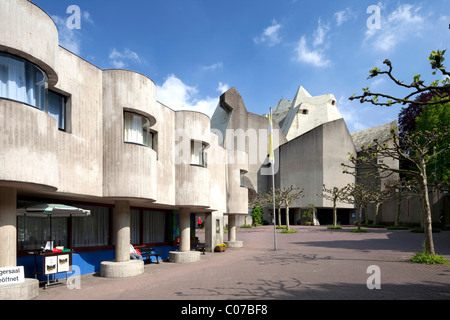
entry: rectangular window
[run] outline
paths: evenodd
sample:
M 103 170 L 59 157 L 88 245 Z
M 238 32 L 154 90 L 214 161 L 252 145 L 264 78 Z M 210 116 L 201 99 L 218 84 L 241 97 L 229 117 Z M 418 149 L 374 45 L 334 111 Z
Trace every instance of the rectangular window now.
M 91 211 L 90 215 L 86 217 L 72 217 L 73 247 L 81 247 L 104 246 L 110 244 L 110 219 L 109 208 L 105 207 L 82 206 L 83 208 Z
M 241 170 L 240 173 L 240 185 L 241 187 L 245 187 L 245 171 Z
M 145 210 L 143 212 L 144 215 L 143 220 L 143 227 L 144 237 L 143 239 L 144 243 L 157 243 L 166 242 L 166 212 L 157 211 Z
M 130 228 L 131 236 L 130 234 L 132 244 L 137 244 L 141 242 L 141 211 L 132 209 L 130 211 Z
M 36 250 L 45 247 L 46 242 L 50 240 L 54 240 L 54 246 L 62 246 L 66 247 L 69 245 L 68 240 L 68 218 L 55 217 L 51 218 L 48 216 L 41 217 L 19 216 L 18 219 L 18 250 Z
M 66 109 L 66 97 L 55 92 L 49 90 L 48 93 L 48 114 L 55 119 L 58 123 L 58 125 L 59 129 L 64 130 L 66 129 L 65 121 L 66 121 L 65 117 Z
M 129 112 L 124 112 L 124 141 L 130 143 L 138 144 L 153 148 L 153 133 L 150 129 L 150 121 L 145 117 L 141 115 L 135 113 Z
M 200 141 L 195 140 L 191 140 L 191 164 L 203 167 L 206 167 L 207 163 L 206 153 L 205 151 L 206 147 L 205 144 Z

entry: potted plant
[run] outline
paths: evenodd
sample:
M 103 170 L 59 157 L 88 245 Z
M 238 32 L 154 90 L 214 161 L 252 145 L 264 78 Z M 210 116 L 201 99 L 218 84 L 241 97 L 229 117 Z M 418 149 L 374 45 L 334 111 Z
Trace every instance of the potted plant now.
M 224 243 L 216 245 L 215 249 L 214 247 L 214 252 L 225 252 L 227 248 L 227 245 Z

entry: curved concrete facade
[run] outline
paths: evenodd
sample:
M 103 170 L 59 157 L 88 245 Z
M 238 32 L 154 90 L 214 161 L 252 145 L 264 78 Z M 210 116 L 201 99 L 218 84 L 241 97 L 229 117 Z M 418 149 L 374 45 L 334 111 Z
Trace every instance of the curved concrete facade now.
M 104 155 L 103 190 L 104 197 L 125 198 L 141 198 L 155 200 L 157 196 L 156 177 L 156 152 L 148 147 L 124 142 L 124 112 L 127 111 L 142 115 L 149 119 L 152 125 L 157 121 L 152 115 L 156 101 L 156 86 L 150 79 L 137 73 L 123 70 L 105 70 L 103 74 L 103 126 L 104 144 L 103 151 Z
M 207 164 L 203 165 L 193 162 L 192 155 L 194 152 L 192 149 L 195 144 L 203 145 L 207 149 L 210 145 L 210 118 L 201 113 L 189 111 L 177 111 L 176 116 L 175 149 L 176 169 L 176 205 L 179 206 L 209 207 L 209 195 L 210 191 L 207 187 L 210 183 L 210 171 Z
M 19 0 L 15 1 L 0 1 L 0 12 L 7 13 L 1 15 L 0 24 L 0 51 L 7 52 L 24 58 L 34 63 L 43 69 L 47 74 L 51 85 L 55 84 L 58 80 L 57 73 L 59 44 L 58 43 L 58 31 L 56 26 L 52 19 L 42 10 L 32 3 L 26 0 Z
M 48 115 L 39 110 L 15 101 L 0 99 L 0 130 L 1 144 L 0 163 L 2 170 L 0 170 L 0 185 L 15 182 L 25 185 L 31 188 L 35 185 L 42 185 L 55 190 L 59 187 L 59 170 L 57 150 L 58 142 L 57 138 L 58 128 L 56 121 Z

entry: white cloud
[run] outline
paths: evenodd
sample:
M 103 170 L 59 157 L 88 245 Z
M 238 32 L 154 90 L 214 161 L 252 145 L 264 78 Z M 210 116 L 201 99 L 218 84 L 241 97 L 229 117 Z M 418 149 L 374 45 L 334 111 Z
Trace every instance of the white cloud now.
M 125 49 L 121 52 L 114 48 L 111 52 L 109 56 L 110 61 L 113 66 L 120 69 L 125 67 L 126 65 L 126 61 L 131 62 L 137 63 L 139 64 L 143 62 L 143 59 L 135 52 L 129 49 Z
M 339 11 L 334 14 L 334 17 L 336 21 L 337 26 L 339 26 L 341 25 L 350 19 L 353 14 L 350 8 L 346 8 L 345 10 Z
M 81 48 L 81 41 L 77 32 L 77 29 L 69 29 L 67 26 L 67 22 L 66 18 L 58 17 L 60 16 L 53 15 L 52 18 L 57 26 L 59 35 L 59 44 L 63 47 L 75 54 L 80 56 Z
M 230 88 L 228 84 L 225 84 L 221 82 L 219 82 L 218 88 L 215 90 L 217 91 L 221 94 L 222 94 L 228 90 Z
M 331 61 L 325 58 L 323 50 L 318 49 L 314 50 L 310 50 L 307 45 L 306 40 L 304 35 L 298 43 L 296 49 L 296 61 L 302 62 L 310 64 L 316 67 L 326 67 L 331 65 Z
M 210 71 L 223 68 L 223 63 L 221 62 L 219 62 L 208 66 L 204 66 L 203 69 L 206 70 L 212 70 Z
M 421 7 L 408 4 L 402 4 L 385 18 L 382 11 L 381 18 L 381 29 L 367 29 L 364 42 L 366 45 L 369 41 L 377 49 L 386 52 L 393 50 L 398 45 L 402 42 L 414 36 L 420 36 L 422 31 L 425 29 L 427 16 L 421 13 Z
M 263 31 L 261 35 L 254 38 L 253 40 L 255 44 L 266 43 L 270 46 L 273 46 L 281 42 L 281 39 L 279 35 L 279 31 L 281 27 L 281 25 L 279 24 L 274 20 L 271 26 L 268 27 Z
M 316 47 L 324 43 L 324 42 L 326 35 L 330 29 L 329 25 L 324 25 L 319 17 L 318 23 L 318 27 L 314 34 L 314 37 L 313 46 Z
M 339 112 L 344 119 L 345 122 L 348 127 L 350 132 L 354 132 L 368 128 L 368 126 L 362 122 L 359 116 L 361 114 L 361 110 L 356 108 L 350 103 L 348 99 L 343 96 L 339 98 L 338 107 Z
M 198 88 L 188 85 L 171 73 L 166 79 L 162 86 L 157 86 L 157 97 L 160 102 L 175 110 L 189 110 L 201 112 L 211 117 L 213 114 L 219 102 L 219 97 L 210 98 L 212 97 L 199 98 L 197 97 L 199 93 Z M 221 82 L 220 81 L 217 90 L 223 94 L 222 90 L 228 90 L 228 85 Z

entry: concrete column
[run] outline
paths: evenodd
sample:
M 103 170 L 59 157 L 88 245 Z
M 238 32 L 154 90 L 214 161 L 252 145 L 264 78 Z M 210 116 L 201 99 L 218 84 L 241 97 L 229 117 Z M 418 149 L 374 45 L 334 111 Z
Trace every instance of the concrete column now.
M 13 267 L 17 265 L 17 239 L 16 210 L 17 192 L 15 188 L 0 187 L 0 267 Z
M 180 252 L 186 252 L 190 251 L 190 240 L 191 232 L 190 213 L 190 209 L 188 208 L 181 208 L 180 211 L 180 223 L 179 221 L 180 229 L 180 244 L 179 248 Z
M 228 241 L 232 241 L 232 242 L 236 241 L 236 216 L 234 215 L 228 215 Z
M 130 205 L 129 201 L 116 201 L 115 206 L 115 215 L 116 235 L 115 258 L 115 262 L 125 262 L 130 261 L 130 239 L 131 241 L 130 232 Z

